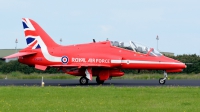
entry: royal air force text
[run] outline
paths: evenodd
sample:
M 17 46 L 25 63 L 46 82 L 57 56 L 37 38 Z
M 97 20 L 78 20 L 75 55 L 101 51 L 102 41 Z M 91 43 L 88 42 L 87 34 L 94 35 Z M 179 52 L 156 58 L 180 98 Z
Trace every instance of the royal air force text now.
M 81 62 L 86 63 L 84 62 L 93 63 L 110 63 L 110 60 L 108 59 L 104 59 L 90 58 L 89 59 L 83 58 L 72 58 L 72 62 L 80 63 Z

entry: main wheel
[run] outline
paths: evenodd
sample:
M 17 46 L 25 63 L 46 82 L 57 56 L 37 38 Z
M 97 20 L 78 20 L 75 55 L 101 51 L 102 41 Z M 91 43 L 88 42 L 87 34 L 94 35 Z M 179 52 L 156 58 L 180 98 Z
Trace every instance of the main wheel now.
M 99 84 L 103 84 L 104 82 L 104 80 L 100 80 L 100 79 L 97 75 L 96 80 L 96 82 Z
M 88 83 L 88 79 L 85 77 L 81 77 L 79 81 L 81 85 L 87 85 Z
M 159 80 L 159 84 L 163 84 L 161 85 L 165 84 L 165 80 L 162 80 L 165 78 L 160 78 Z

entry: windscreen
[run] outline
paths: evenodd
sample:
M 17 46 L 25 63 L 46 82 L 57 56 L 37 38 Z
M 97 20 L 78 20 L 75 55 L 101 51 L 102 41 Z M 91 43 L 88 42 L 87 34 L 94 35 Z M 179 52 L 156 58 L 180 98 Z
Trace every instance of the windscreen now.
M 144 54 L 149 54 L 151 56 L 162 56 L 162 54 L 158 51 L 154 49 L 143 45 L 138 43 L 136 43 L 132 41 L 126 42 L 112 41 L 111 40 L 111 45 L 114 46 L 129 50 Z

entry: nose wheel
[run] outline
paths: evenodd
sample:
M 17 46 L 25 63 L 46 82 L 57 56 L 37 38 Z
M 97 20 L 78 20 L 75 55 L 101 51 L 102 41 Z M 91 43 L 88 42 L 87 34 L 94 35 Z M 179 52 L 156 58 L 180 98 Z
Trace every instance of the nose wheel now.
M 161 85 L 165 84 L 165 82 L 164 78 L 160 78 L 159 80 L 159 84 L 163 84 Z
M 164 78 L 160 78 L 159 80 L 159 84 L 163 84 L 161 85 L 165 84 L 167 78 L 167 74 L 165 70 L 164 73 Z

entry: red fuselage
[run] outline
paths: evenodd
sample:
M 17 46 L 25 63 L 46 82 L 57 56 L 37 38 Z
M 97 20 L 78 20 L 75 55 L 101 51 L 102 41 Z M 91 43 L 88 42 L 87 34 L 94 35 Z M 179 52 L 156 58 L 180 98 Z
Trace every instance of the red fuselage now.
M 178 61 L 167 57 L 162 55 L 163 56 L 153 56 L 146 54 L 140 53 L 133 51 L 114 46 L 111 45 L 110 41 L 106 41 L 102 42 L 84 44 L 81 44 L 66 46 L 48 47 L 48 51 L 44 51 L 49 53 L 51 55 L 60 57 L 65 56 L 69 57 L 68 58 L 68 63 L 63 63 L 60 59 L 60 62 L 53 62 L 46 60 L 42 52 L 45 52 L 40 49 L 35 49 L 31 51 L 36 52 L 37 52 L 37 54 L 23 57 L 19 57 L 19 62 L 30 65 L 40 65 L 52 67 L 59 67 L 66 68 L 79 67 L 77 68 L 84 66 L 84 67 L 91 66 L 95 68 L 100 68 L 98 67 L 113 69 L 128 69 L 159 70 L 165 70 L 168 72 L 179 72 L 183 70 L 187 66 L 183 63 Z M 21 51 L 22 52 L 26 52 L 27 50 L 26 49 Z

